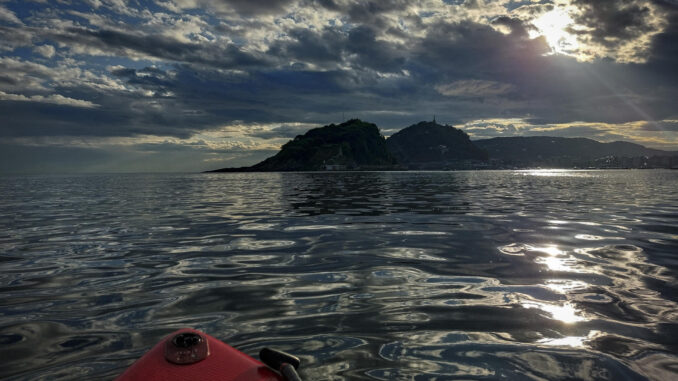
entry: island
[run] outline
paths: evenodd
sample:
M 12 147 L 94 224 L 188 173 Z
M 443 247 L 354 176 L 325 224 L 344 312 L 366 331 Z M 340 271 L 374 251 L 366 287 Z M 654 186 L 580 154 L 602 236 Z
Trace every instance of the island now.
M 280 171 L 311 171 L 334 170 L 388 170 L 401 169 L 396 159 L 387 147 L 385 139 L 375 124 L 362 121 L 358 119 L 352 119 L 338 125 L 332 124 L 310 130 L 303 135 L 299 135 L 282 146 L 281 150 L 275 155 L 261 162 L 249 167 L 231 168 L 223 168 L 211 172 L 257 172 Z
M 399 131 L 387 139 L 381 134 L 377 125 L 357 119 L 352 119 L 340 124 L 331 124 L 310 130 L 285 143 L 277 154 L 249 167 L 223 168 L 206 172 L 268 172 L 291 171 L 354 171 L 495 169 L 554 168 L 669 168 L 678 169 L 678 152 L 648 148 L 638 144 L 620 141 L 605 143 L 586 138 L 572 138 L 541 136 L 500 137 L 473 141 L 464 131 L 451 126 L 438 124 L 435 120 L 416 123 Z

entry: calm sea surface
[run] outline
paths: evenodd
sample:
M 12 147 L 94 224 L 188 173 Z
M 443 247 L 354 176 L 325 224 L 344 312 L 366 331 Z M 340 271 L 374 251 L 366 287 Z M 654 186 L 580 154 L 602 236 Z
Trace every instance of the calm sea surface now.
M 309 380 L 584 379 L 678 379 L 678 171 L 533 171 L 109 175 L 0 177 L 0 379 L 112 379 L 167 333 L 182 327 L 196 327 L 254 356 L 263 346 L 273 346 L 302 357 L 302 377 Z

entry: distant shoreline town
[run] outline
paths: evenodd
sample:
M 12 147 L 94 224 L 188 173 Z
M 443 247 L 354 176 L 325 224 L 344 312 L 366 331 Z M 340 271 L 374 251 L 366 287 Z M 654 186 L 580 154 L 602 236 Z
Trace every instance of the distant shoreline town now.
M 501 137 L 472 141 L 465 132 L 451 126 L 439 124 L 435 121 L 417 123 L 398 132 L 386 139 L 380 133 L 377 125 L 356 119 L 352 119 L 337 125 L 333 124 L 313 129 L 287 142 L 276 155 L 252 166 L 235 168 L 224 168 L 206 172 L 326 171 L 349 170 L 439 170 L 494 169 L 556 168 L 571 169 L 638 169 L 661 168 L 678 169 L 678 151 L 666 151 L 644 147 L 638 144 L 620 141 L 608 143 L 603 143 L 587 138 L 571 138 L 540 136 L 522 137 Z

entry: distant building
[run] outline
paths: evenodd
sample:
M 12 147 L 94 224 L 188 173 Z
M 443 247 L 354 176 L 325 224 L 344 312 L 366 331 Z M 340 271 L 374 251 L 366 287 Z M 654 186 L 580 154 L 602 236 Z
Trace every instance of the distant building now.
M 346 170 L 347 168 L 347 166 L 343 164 L 325 164 L 325 170 L 330 171 L 335 171 Z

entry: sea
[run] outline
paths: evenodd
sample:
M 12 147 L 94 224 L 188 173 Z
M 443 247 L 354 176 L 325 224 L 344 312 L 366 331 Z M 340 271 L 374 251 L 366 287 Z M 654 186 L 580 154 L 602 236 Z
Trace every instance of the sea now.
M 105 380 L 114 378 L 166 335 L 184 326 L 199 329 L 255 357 L 262 347 L 275 347 L 301 358 L 300 376 L 307 380 L 678 380 L 678 170 L 508 170 L 504 171 L 32 175 L 0 177 L 0 380 Z

